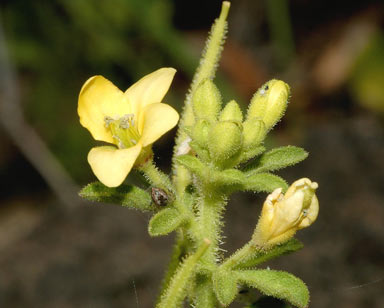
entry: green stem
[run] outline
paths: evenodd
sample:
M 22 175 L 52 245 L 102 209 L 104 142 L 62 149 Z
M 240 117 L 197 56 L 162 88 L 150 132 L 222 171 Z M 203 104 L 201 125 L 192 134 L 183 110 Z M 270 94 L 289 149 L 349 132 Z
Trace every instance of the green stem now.
M 183 231 L 179 228 L 177 235 L 176 243 L 175 243 L 166 273 L 162 282 L 162 285 L 157 302 L 159 302 L 161 298 L 165 292 L 168 287 L 172 277 L 176 271 L 177 268 L 181 262 L 183 258 L 187 252 L 187 238 L 183 235 Z
M 184 260 L 184 261 L 178 268 L 170 281 L 169 286 L 156 307 L 159 308 L 177 308 L 185 297 L 185 291 L 186 287 L 194 273 L 197 263 L 207 250 L 210 245 L 209 240 L 205 240 L 199 247 L 195 253 Z
M 221 225 L 221 214 L 223 210 L 225 204 L 225 200 L 222 196 L 215 195 L 214 191 L 210 188 L 203 192 L 201 202 L 199 206 L 199 210 L 197 220 L 197 224 L 199 227 L 199 242 L 201 242 L 206 238 L 211 241 L 211 245 L 202 260 L 205 266 L 213 269 L 216 265 L 217 257 L 216 253 L 218 249 L 218 245 L 220 237 Z
M 168 176 L 161 171 L 154 165 L 153 160 L 150 160 L 144 164 L 139 167 L 138 169 L 143 172 L 145 176 L 152 186 L 163 189 L 164 190 L 169 194 L 173 194 L 174 190 L 173 186 Z
M 173 160 L 177 156 L 186 153 L 181 153 L 181 149 L 187 141 L 188 137 L 184 130 L 184 127 L 192 125 L 195 121 L 191 102 L 194 92 L 201 81 L 208 78 L 213 79 L 216 72 L 227 30 L 227 24 L 226 19 L 228 15 L 230 4 L 228 1 L 224 1 L 222 7 L 220 15 L 213 25 L 204 50 L 198 67 L 196 71 L 189 90 L 185 100 L 184 109 L 181 115 L 174 151 Z M 173 161 L 173 173 L 175 177 L 174 180 L 175 183 L 184 183 L 185 187 L 178 187 L 178 192 L 184 189 L 189 184 L 190 174 L 186 169 L 179 166 Z
M 222 263 L 221 267 L 227 269 L 231 269 L 235 267 L 236 265 L 250 257 L 252 255 L 253 255 L 256 250 L 256 247 L 250 242 L 248 242 L 248 243 L 238 250 L 235 253 Z

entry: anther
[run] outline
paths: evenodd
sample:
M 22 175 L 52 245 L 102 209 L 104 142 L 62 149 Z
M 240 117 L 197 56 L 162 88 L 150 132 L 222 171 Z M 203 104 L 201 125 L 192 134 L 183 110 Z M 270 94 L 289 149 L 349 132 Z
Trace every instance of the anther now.
M 114 119 L 108 116 L 105 116 L 104 119 L 105 123 L 105 127 L 108 128 L 110 124 L 114 121 Z

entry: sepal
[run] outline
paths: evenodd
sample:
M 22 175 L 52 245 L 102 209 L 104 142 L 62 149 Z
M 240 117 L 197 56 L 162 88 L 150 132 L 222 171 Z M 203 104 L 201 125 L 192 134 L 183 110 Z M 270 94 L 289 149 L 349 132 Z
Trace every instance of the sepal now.
M 238 154 L 241 149 L 242 145 L 242 128 L 241 124 L 235 122 L 229 121 L 225 121 L 223 122 L 218 122 L 210 131 L 208 148 L 212 159 L 219 165 L 226 165 L 231 158 Z
M 212 121 L 216 121 L 221 107 L 222 102 L 221 99 L 221 95 L 218 89 L 211 79 L 204 79 L 199 85 L 194 93 L 192 98 L 193 108 L 194 113 L 197 119 L 207 119 Z
M 117 187 L 108 187 L 100 182 L 93 182 L 84 187 L 79 193 L 81 197 L 90 201 L 95 201 L 99 202 L 116 204 L 131 208 L 140 210 L 145 211 L 154 211 L 156 210 L 152 202 L 150 194 L 144 190 L 132 185 L 126 185 L 124 184 Z
M 228 102 L 221 112 L 219 117 L 219 121 L 232 121 L 241 123 L 243 120 L 243 115 L 241 110 L 239 106 L 236 101 L 232 100 Z
M 193 128 L 192 137 L 193 141 L 200 147 L 204 149 L 208 148 L 209 139 L 209 135 L 211 127 L 211 123 L 208 120 L 204 119 L 199 119 Z
M 254 148 L 260 145 L 263 141 L 266 135 L 266 128 L 264 122 L 259 119 L 254 118 L 246 120 L 243 124 L 243 146 L 245 150 L 253 149 Z

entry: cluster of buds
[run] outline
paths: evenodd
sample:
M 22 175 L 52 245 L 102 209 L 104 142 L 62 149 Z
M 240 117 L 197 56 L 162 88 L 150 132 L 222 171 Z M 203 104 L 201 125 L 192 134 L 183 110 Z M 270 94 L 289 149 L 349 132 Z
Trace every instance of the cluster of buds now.
M 319 208 L 319 203 L 315 193 L 319 185 L 315 182 L 311 182 L 308 178 L 303 178 L 296 181 L 290 186 L 284 196 L 280 187 L 269 195 L 264 203 L 259 221 L 256 227 L 252 240 L 255 245 L 266 248 L 289 240 L 299 230 L 309 226 L 317 219 Z
M 286 109 L 289 96 L 289 86 L 281 80 L 271 80 L 264 85 L 256 92 L 251 101 L 245 120 L 238 104 L 233 100 L 226 104 L 222 110 L 222 99 L 219 91 L 212 81 L 208 79 L 200 84 L 193 97 L 193 109 L 196 121 L 194 126 L 189 129 L 188 133 L 192 139 L 191 146 L 202 160 L 213 161 L 218 167 L 227 168 L 233 167 L 259 154 L 260 146 L 269 130 L 280 120 Z

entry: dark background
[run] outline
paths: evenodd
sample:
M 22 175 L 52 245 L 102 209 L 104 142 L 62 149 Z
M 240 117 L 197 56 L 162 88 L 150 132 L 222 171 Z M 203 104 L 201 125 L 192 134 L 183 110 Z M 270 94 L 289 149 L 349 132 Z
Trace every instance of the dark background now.
M 143 0 L 57 0 L 53 1 L 3 0 L 0 5 L 0 21 L 5 37 L 0 46 L 8 52 L 8 59 L 2 54 L 0 70 L 0 267 L 0 307 L 152 307 L 171 248 L 173 236 L 151 239 L 146 231 L 149 216 L 117 206 L 90 204 L 76 198 L 79 188 L 95 179 L 86 161 L 87 152 L 96 143 L 77 120 L 77 96 L 84 81 L 94 74 L 102 74 L 124 90 L 142 76 L 160 67 L 171 66 L 179 70 L 165 101 L 180 111 L 210 25 L 219 14 L 221 1 Z M 252 94 L 270 78 L 283 79 L 291 85 L 292 95 L 286 115 L 267 139 L 268 147 L 292 144 L 303 147 L 311 153 L 307 161 L 278 173 L 290 182 L 305 176 L 319 183 L 320 214 L 317 222 L 297 235 L 306 244 L 303 250 L 268 264 L 271 268 L 290 271 L 304 280 L 311 291 L 311 307 L 384 307 L 384 58 L 383 5 L 381 1 L 237 0 L 232 2 L 229 18 L 229 33 L 218 74 L 217 82 L 226 101 L 235 97 L 245 111 Z M 236 194 L 231 199 L 226 215 L 225 248 L 229 254 L 249 240 L 265 195 Z M 156 159 L 163 170 L 168 171 L 175 129 L 154 145 Z M 127 181 L 137 181 L 134 173 Z

